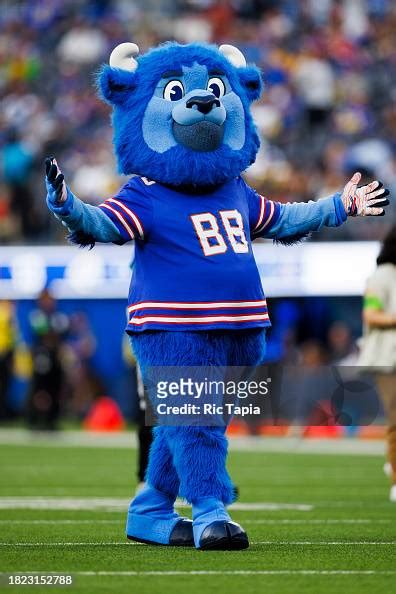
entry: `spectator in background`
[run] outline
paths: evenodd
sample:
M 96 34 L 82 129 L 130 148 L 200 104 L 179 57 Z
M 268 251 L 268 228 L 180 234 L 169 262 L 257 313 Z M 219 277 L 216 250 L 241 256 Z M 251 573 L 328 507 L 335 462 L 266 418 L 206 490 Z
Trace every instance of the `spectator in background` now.
M 81 64 L 89 64 L 96 63 L 105 58 L 105 52 L 107 48 L 107 43 L 105 35 L 101 30 L 90 25 L 83 20 L 76 19 L 72 28 L 64 34 L 57 48 L 60 58 L 65 62 Z
M 17 215 L 21 225 L 21 230 L 23 234 L 27 239 L 31 239 L 37 232 L 38 228 L 37 212 L 35 212 L 33 197 L 30 184 L 33 161 L 33 155 L 29 148 L 22 140 L 15 129 L 9 129 L 5 136 L 5 142 L 1 151 L 1 162 L 2 176 L 9 189 L 10 211 Z
M 381 251 L 377 259 L 377 268 L 368 281 L 364 301 L 363 317 L 365 329 L 362 341 L 362 348 L 359 360 L 359 365 L 373 369 L 376 374 L 377 384 L 384 408 L 388 425 L 387 441 L 388 445 L 388 462 L 384 469 L 391 479 L 392 483 L 390 495 L 390 500 L 396 503 L 396 227 L 393 228 L 384 239 Z
M 37 303 L 37 308 L 30 313 L 30 323 L 32 335 L 32 356 L 33 370 L 27 406 L 27 418 L 30 428 L 37 429 L 53 430 L 57 428 L 60 411 L 61 394 L 65 384 L 65 377 L 62 356 L 62 351 L 64 347 L 64 342 L 70 327 L 69 320 L 66 315 L 57 311 L 56 302 L 47 289 L 40 294 Z
M 9 407 L 7 401 L 8 392 L 10 385 L 12 374 L 14 355 L 17 339 L 17 327 L 14 306 L 10 301 L 0 301 L 0 421 L 9 419 L 12 415 Z
M 329 354 L 330 362 L 335 365 L 352 365 L 356 364 L 357 349 L 353 340 L 351 330 L 345 322 L 339 321 L 335 321 L 329 329 L 327 339 L 328 337 Z
M 319 49 L 313 45 L 304 48 L 297 62 L 297 66 L 294 75 L 294 81 L 299 95 L 303 101 L 306 114 L 307 128 L 308 133 L 316 131 L 319 128 L 326 132 L 330 117 L 335 101 L 335 74 L 329 62 L 323 58 Z
M 92 358 L 96 349 L 96 340 L 90 329 L 89 322 L 84 313 L 79 312 L 71 315 L 69 322 L 69 328 L 65 338 L 63 351 L 64 367 L 69 385 L 71 389 L 70 409 L 73 415 L 82 418 L 86 415 L 94 400 L 105 393 L 105 389 L 101 381 L 95 371 L 92 364 Z

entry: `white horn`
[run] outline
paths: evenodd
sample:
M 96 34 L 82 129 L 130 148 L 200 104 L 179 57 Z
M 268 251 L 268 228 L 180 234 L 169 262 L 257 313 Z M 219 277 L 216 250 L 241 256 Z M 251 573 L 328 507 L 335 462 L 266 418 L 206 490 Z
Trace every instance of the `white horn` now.
M 246 60 L 243 54 L 239 49 L 234 46 L 228 44 L 224 44 L 219 47 L 219 51 L 236 67 L 246 67 Z
M 115 47 L 112 52 L 109 59 L 109 63 L 112 68 L 119 68 L 131 72 L 135 71 L 138 65 L 137 61 L 133 58 L 139 54 L 139 47 L 135 43 L 125 42 L 127 43 L 122 43 Z

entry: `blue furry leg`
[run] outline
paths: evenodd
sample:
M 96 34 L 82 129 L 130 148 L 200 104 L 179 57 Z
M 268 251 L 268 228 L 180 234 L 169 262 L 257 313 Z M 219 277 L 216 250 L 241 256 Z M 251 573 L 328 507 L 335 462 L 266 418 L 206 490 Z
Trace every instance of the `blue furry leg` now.
M 194 524 L 194 544 L 202 549 L 235 549 L 248 547 L 247 536 L 238 525 L 230 521 L 224 506 L 233 500 L 234 490 L 226 468 L 227 441 L 222 427 L 183 427 L 161 426 L 155 430 L 155 438 L 150 456 L 147 478 L 148 490 L 132 502 L 128 516 L 127 532 L 138 539 L 163 544 L 171 544 L 172 530 L 176 530 L 180 521 L 173 509 L 177 485 L 181 495 L 193 504 Z M 265 329 L 245 331 L 214 332 L 145 332 L 131 337 L 132 345 L 144 378 L 149 366 L 198 366 L 257 365 L 262 362 L 265 350 Z
M 180 494 L 188 500 L 209 496 L 217 498 L 227 504 L 233 499 L 233 486 L 226 470 L 227 442 L 223 428 L 213 427 L 173 427 L 163 426 L 155 429 L 155 437 L 150 456 L 147 480 L 155 488 L 176 498 L 180 480 Z M 140 366 L 144 380 L 149 366 L 198 366 L 257 365 L 263 361 L 265 350 L 265 329 L 253 329 L 246 331 L 176 332 L 154 331 L 131 335 L 132 347 Z
M 130 505 L 127 518 L 126 533 L 128 538 L 139 541 L 167 545 L 172 544 L 172 534 L 177 524 L 183 524 L 182 529 L 187 540 L 192 541 L 191 522 L 180 517 L 174 510 L 174 503 L 179 490 L 179 480 L 173 464 L 171 452 L 168 446 L 163 427 L 156 427 L 154 431 L 154 439 L 150 450 L 149 463 L 146 475 L 147 486 L 134 499 Z
M 166 427 L 159 426 L 153 429 L 153 441 L 150 449 L 148 466 L 145 479 L 151 486 L 167 495 L 174 502 L 179 492 L 180 483 L 172 458 L 172 453 L 169 447 L 166 435 Z
M 180 480 L 180 495 L 192 503 L 193 513 L 193 527 L 194 543 L 196 548 L 230 550 L 237 548 L 245 548 L 246 542 L 242 547 L 239 535 L 236 539 L 230 538 L 230 530 L 236 530 L 224 506 L 234 500 L 234 488 L 226 468 L 227 442 L 224 432 L 224 428 L 216 427 L 163 427 L 166 432 L 169 447 L 173 455 L 173 462 Z M 238 525 L 238 535 L 245 534 Z
M 172 453 L 173 463 L 180 480 L 179 494 L 191 503 L 205 497 L 213 497 L 229 505 L 234 499 L 234 487 L 226 469 L 226 462 L 228 446 L 223 427 L 181 427 L 166 426 L 162 427 L 166 435 L 168 446 Z

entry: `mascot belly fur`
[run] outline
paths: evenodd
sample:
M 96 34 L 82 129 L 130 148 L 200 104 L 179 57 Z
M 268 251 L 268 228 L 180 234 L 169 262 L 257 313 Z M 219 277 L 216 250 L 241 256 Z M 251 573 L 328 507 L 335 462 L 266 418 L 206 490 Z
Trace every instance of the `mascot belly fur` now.
M 135 267 L 130 289 L 127 330 L 144 377 L 151 366 L 247 366 L 261 364 L 264 355 L 266 327 L 270 324 L 265 298 L 252 251 L 252 239 L 266 237 L 289 244 L 324 226 L 338 226 L 346 220 L 348 214 L 360 214 L 353 192 L 357 192 L 354 177 L 347 197 L 340 193 L 317 202 L 281 205 L 259 195 L 239 176 L 255 159 L 259 143 L 250 112 L 250 103 L 260 96 L 262 85 L 259 69 L 247 65 L 241 52 L 232 46 L 186 45 L 167 43 L 139 57 L 136 44 L 124 43 L 111 52 L 110 65 L 102 68 L 98 80 L 101 96 L 113 106 L 114 145 L 120 172 L 133 176 L 117 194 L 96 207 L 84 204 L 67 187 L 55 159 L 47 159 L 47 204 L 69 229 L 71 242 L 94 246 L 96 241 L 120 244 L 135 239 Z M 142 542 L 179 546 L 194 546 L 200 549 L 242 549 L 248 547 L 248 538 L 242 527 L 231 521 L 225 506 L 232 501 L 234 489 L 226 469 L 227 443 L 223 428 L 160 426 L 155 431 L 147 475 L 147 485 L 130 504 L 126 529 L 128 538 Z M 173 509 L 178 494 L 192 503 L 193 521 L 180 517 Z

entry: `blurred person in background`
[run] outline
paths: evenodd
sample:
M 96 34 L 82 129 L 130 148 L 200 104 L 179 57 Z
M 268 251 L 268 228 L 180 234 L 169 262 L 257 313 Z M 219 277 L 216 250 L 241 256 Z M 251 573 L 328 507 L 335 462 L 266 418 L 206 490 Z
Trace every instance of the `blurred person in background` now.
M 33 161 L 33 155 L 29 147 L 22 140 L 15 129 L 10 129 L 5 135 L 5 142 L 1 151 L 1 167 L 2 177 L 8 187 L 11 212 L 17 215 L 21 225 L 21 230 L 23 234 L 27 239 L 32 238 L 37 230 L 38 223 L 37 214 L 34 209 L 33 201 L 33 197 L 30 184 Z
M 46 288 L 38 297 L 37 306 L 30 314 L 30 325 L 32 336 L 32 376 L 27 405 L 27 420 L 31 429 L 39 429 L 52 430 L 57 429 L 59 420 L 61 395 L 65 385 L 65 375 L 62 360 L 62 352 L 70 325 L 68 317 L 57 310 L 57 305 L 55 300 Z
M 357 347 L 353 339 L 350 327 L 344 322 L 339 320 L 332 323 L 328 331 L 327 339 L 328 345 L 330 362 L 334 365 L 355 365 L 357 356 Z
M 70 408 L 72 415 L 82 419 L 85 416 L 95 399 L 106 392 L 102 382 L 95 370 L 92 361 L 94 355 L 96 350 L 96 341 L 90 327 L 89 322 L 84 313 L 77 312 L 70 315 L 68 330 L 64 337 L 62 352 L 63 367 L 66 375 L 68 387 L 71 389 Z
M 7 399 L 12 376 L 14 356 L 17 340 L 17 327 L 14 304 L 9 301 L 0 301 L 0 421 L 7 420 L 12 417 L 12 413 L 8 404 Z
M 396 226 L 394 226 L 385 238 L 379 255 L 377 259 L 377 268 L 368 281 L 364 298 L 364 308 L 363 312 L 364 330 L 359 365 L 375 370 L 377 385 L 384 409 L 388 426 L 387 435 L 388 461 L 383 468 L 391 479 L 392 483 L 390 494 L 390 500 L 396 503 Z

